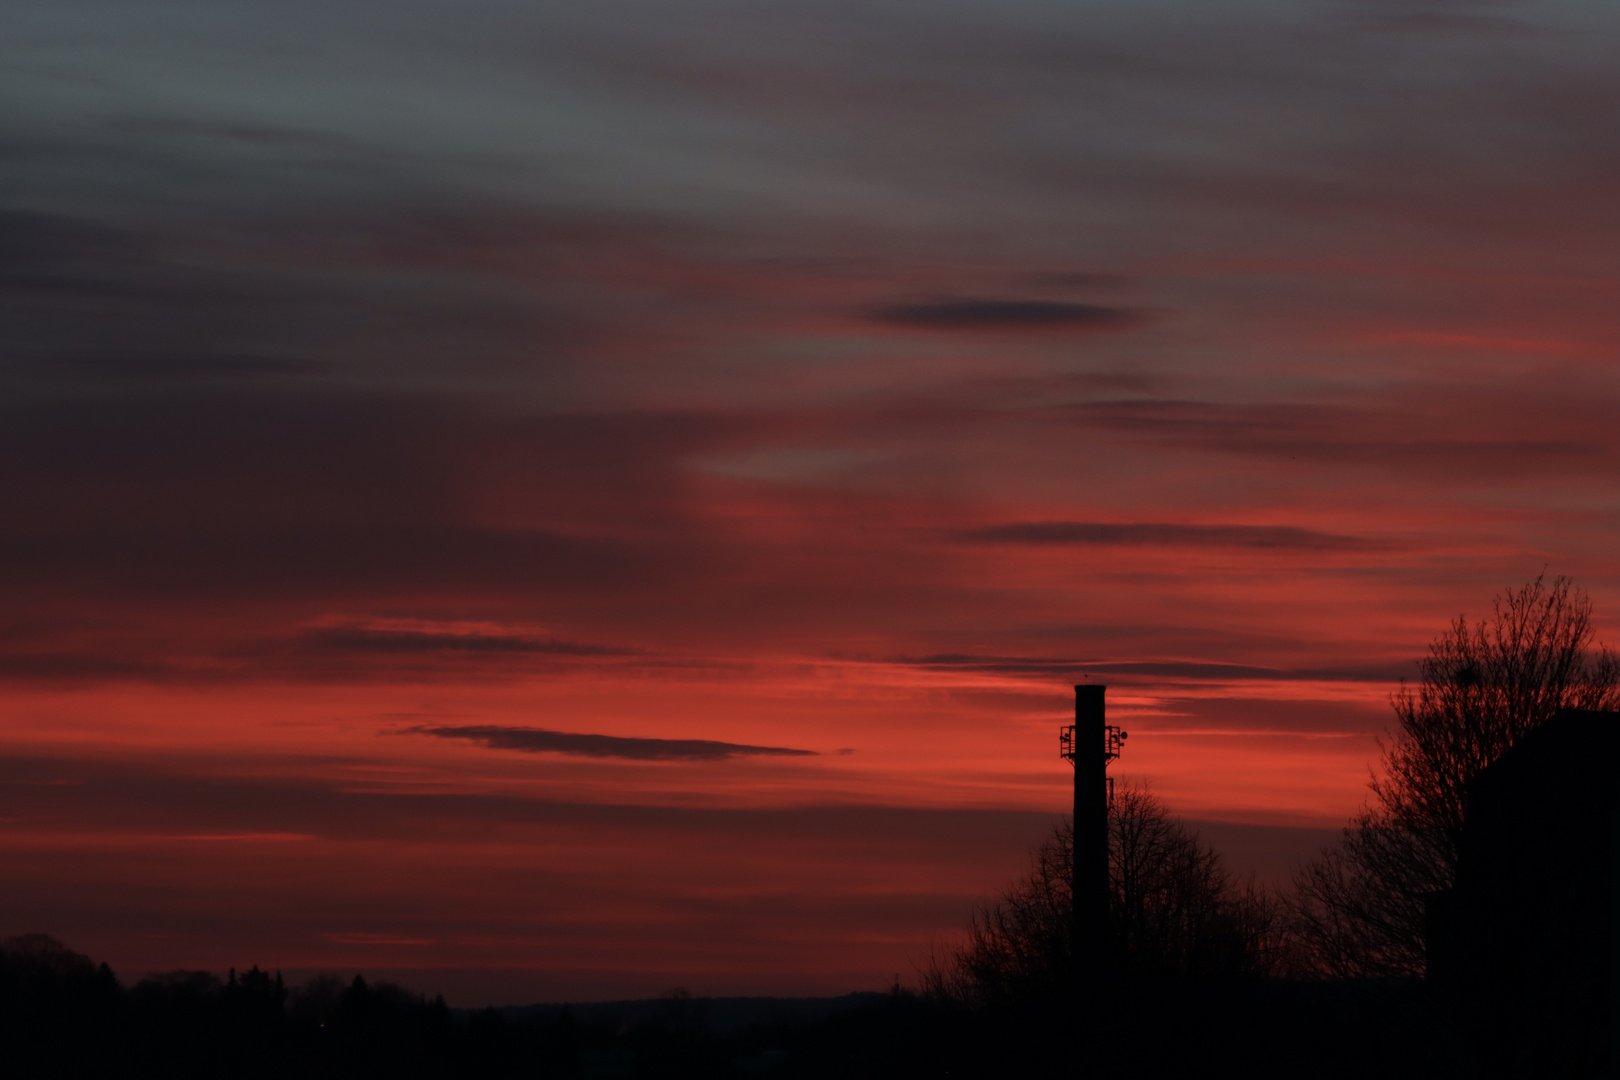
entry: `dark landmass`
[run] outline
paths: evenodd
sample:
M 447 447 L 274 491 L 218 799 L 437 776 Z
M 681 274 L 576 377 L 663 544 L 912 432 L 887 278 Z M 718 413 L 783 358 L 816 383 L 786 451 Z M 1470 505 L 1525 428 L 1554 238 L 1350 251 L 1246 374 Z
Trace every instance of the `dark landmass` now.
M 323 976 L 292 988 L 267 972 L 171 972 L 125 986 L 111 970 L 39 934 L 0 942 L 0 1039 L 7 1078 L 131 1077 L 202 1078 L 315 1077 L 852 1077 L 1167 1077 L 1238 1072 L 1249 1077 L 1446 1076 L 1447 1047 L 1434 1038 L 1433 1007 L 1424 983 L 1357 984 L 1271 980 L 1137 980 L 1112 987 L 1099 1011 L 1081 1010 L 1071 998 L 1038 999 L 996 1008 L 967 1008 L 896 989 L 831 998 L 698 998 L 676 993 L 655 1000 L 459 1010 L 393 985 Z
M 558 1003 L 499 1007 L 494 1010 L 508 1024 L 524 1025 L 555 1020 L 566 1013 L 582 1024 L 611 1026 L 615 1029 L 653 1023 L 677 1023 L 727 1038 L 751 1028 L 790 1029 L 820 1022 L 835 1014 L 882 1004 L 893 995 L 876 992 L 858 992 L 832 997 L 689 997 L 677 992 L 657 998 L 583 1003 Z M 465 1022 L 487 1010 L 452 1009 L 452 1014 Z

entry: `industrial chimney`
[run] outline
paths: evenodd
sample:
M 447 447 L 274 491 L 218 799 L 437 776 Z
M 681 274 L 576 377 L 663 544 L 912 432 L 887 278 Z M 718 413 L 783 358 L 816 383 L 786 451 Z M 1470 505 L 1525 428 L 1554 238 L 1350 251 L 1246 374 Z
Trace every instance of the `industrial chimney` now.
M 1060 731 L 1060 754 L 1074 766 L 1071 944 L 1077 988 L 1100 980 L 1106 945 L 1110 894 L 1108 820 L 1113 785 L 1106 771 L 1108 763 L 1118 756 L 1128 733 L 1106 723 L 1105 685 L 1075 685 L 1075 724 Z

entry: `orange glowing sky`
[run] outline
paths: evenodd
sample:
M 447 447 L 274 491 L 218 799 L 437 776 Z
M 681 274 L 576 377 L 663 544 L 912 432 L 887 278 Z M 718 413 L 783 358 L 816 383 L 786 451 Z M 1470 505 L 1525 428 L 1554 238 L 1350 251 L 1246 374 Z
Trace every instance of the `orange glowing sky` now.
M 1242 868 L 1275 879 L 1359 805 L 1393 688 L 1448 619 L 1547 569 L 1590 590 L 1604 640 L 1620 640 L 1616 502 L 1620 83 L 1607 16 L 1578 5 L 1394 4 L 901 5 L 605 4 L 568 12 L 362 2 L 246 8 L 185 2 L 158 16 L 108 2 L 76 15 L 28 0 L 0 16 L 0 131 L 10 152 L 0 200 L 0 933 L 49 932 L 131 976 L 175 966 L 364 970 L 469 1004 L 659 993 L 817 993 L 876 988 L 909 970 L 1014 873 L 1069 799 L 1055 740 L 1079 680 L 1106 683 L 1111 717 L 1132 733 L 1118 774 L 1145 780 Z

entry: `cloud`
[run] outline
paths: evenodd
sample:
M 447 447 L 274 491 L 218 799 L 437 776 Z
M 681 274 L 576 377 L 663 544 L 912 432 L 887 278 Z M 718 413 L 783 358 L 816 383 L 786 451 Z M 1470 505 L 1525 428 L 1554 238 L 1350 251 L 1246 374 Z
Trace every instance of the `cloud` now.
M 356 157 L 369 152 L 365 142 L 298 127 L 250 122 L 213 123 L 193 118 L 142 116 L 123 116 L 105 122 L 108 131 L 131 134 L 146 139 L 178 138 L 183 139 L 242 142 L 262 147 L 287 148 L 335 153 Z
M 277 626 L 275 617 L 214 625 L 211 632 L 158 637 L 132 626 L 117 632 L 88 633 L 71 620 L 51 619 L 48 610 L 43 618 L 0 629 L 0 681 L 71 684 L 110 680 L 162 683 L 296 682 L 400 684 L 404 683 L 483 682 L 606 669 L 643 675 L 715 670 L 716 660 L 500 629 L 477 629 L 453 623 L 410 628 L 371 625 Z
M 1044 678 L 1107 675 L 1124 678 L 1171 679 L 1224 682 L 1229 681 L 1302 681 L 1393 682 L 1409 673 L 1403 670 L 1381 665 L 1312 669 L 1289 669 L 1221 662 L 1169 660 L 1131 661 L 1093 661 L 1054 657 L 1035 657 L 965 654 L 888 657 L 888 663 L 938 670 L 953 670 Z
M 1071 302 L 974 298 L 950 298 L 926 302 L 898 304 L 878 308 L 870 315 L 874 320 L 900 326 L 946 331 L 1087 330 L 1119 330 L 1137 325 L 1143 321 L 1141 313 L 1127 308 Z
M 43 376 L 57 378 L 106 380 L 129 379 L 159 379 L 176 380 L 211 377 L 238 378 L 318 374 L 325 370 L 324 365 L 291 358 L 245 354 L 165 351 L 106 351 L 57 354 L 40 359 L 33 369 Z
M 1052 521 L 1048 522 L 1016 522 L 953 533 L 954 539 L 972 543 L 1050 545 L 1095 545 L 1235 547 L 1274 550 L 1339 551 L 1385 550 L 1391 546 L 1384 542 L 1287 526 L 1213 525 L 1188 525 L 1157 523 L 1105 523 Z
M 273 592 L 310 597 L 425 594 L 441 589 L 491 595 L 504 591 L 628 590 L 675 573 L 656 553 L 605 540 L 589 540 L 536 531 L 417 526 L 351 528 L 313 526 L 251 531 L 198 528 L 179 537 L 154 529 L 105 529 L 19 537 L 0 536 L 0 581 L 34 589 L 53 583 L 100 597 L 257 599 Z
M 1501 42 L 1433 41 L 1443 64 L 1410 64 L 1413 44 L 1380 30 L 1437 34 L 1499 8 L 1391 1 L 1360 12 L 1132 8 L 1104 21 L 1073 5 L 866 11 L 852 20 L 807 3 L 749 16 L 724 35 L 689 14 L 484 5 L 445 35 L 444 4 L 408 5 L 379 40 L 363 10 L 341 2 L 294 26 L 275 5 L 242 6 L 189 37 L 130 33 L 127 19 L 74 27 L 71 5 L 34 4 L 0 48 L 23 88 L 0 126 L 8 179 L 0 210 L 0 677 L 61 683 L 54 698 L 20 685 L 3 707 L 19 747 L 92 726 L 133 746 L 282 748 L 295 778 L 270 791 L 259 751 L 204 784 L 155 775 L 78 786 L 16 785 L 0 816 L 173 835 L 389 836 L 403 846 L 334 843 L 328 862 L 236 873 L 210 843 L 177 861 L 51 842 L 5 858 L 9 922 L 88 911 L 131 943 L 254 924 L 307 948 L 325 932 L 443 941 L 533 924 L 557 892 L 542 877 L 603 866 L 668 899 L 667 858 L 711 897 L 710 865 L 759 879 L 755 898 L 833 911 L 828 884 L 854 878 L 857 894 L 926 832 L 955 869 L 969 818 L 839 818 L 853 857 L 792 840 L 832 834 L 785 813 L 620 807 L 650 771 L 750 774 L 765 765 L 819 774 L 863 724 L 901 747 L 914 699 L 962 755 L 1011 753 L 1043 690 L 1071 681 L 1274 687 L 1421 649 L 1423 632 L 1545 561 L 1583 577 L 1613 609 L 1611 292 L 1614 67 L 1579 4 L 1511 12 L 1555 32 Z M 533 953 L 494 948 L 487 963 L 544 967 L 585 936 L 600 967 L 629 954 L 655 974 L 671 941 L 740 950 L 734 909 L 717 913 L 713 937 L 681 932 L 670 907 L 613 908 L 593 898 Z M 718 762 L 787 748 L 485 728 L 371 739 L 376 726 L 559 722 L 584 731 L 666 692 L 700 696 L 714 727 L 645 729 L 819 742 L 823 761 Z M 564 773 L 587 808 L 477 797 L 445 750 L 521 766 L 539 792 Z M 415 758 L 410 770 L 310 761 L 325 746 L 354 747 L 350 710 L 433 709 L 370 724 L 365 749 Z M 785 915 L 770 925 L 798 952 L 759 958 L 777 980 L 822 963 L 823 942 Z M 566 835 L 578 819 L 604 824 L 572 857 L 508 842 L 539 821 Z M 1046 823 L 1034 816 L 981 846 L 1009 875 Z M 847 677 L 805 660 L 854 650 L 919 665 Z M 1211 797 L 1246 806 L 1269 775 L 1219 766 Z M 794 736 L 759 720 L 787 699 L 796 715 L 826 710 L 825 736 Z M 839 799 L 892 798 L 895 774 L 850 770 Z M 1508 345 L 1463 356 L 1444 337 L 1586 343 L 1553 354 Z M 881 970 L 870 943 L 913 939 L 850 920 L 860 971 Z M 727 676 L 646 684 L 695 654 Z M 296 680 L 307 686 L 222 685 L 204 724 L 191 696 L 227 680 Z M 798 891 L 754 851 L 807 867 L 814 887 Z M 656 842 L 605 858 L 602 837 L 655 830 Z M 1359 558 L 1372 543 L 1340 532 L 1408 540 L 1400 557 Z M 913 876 L 988 894 L 1002 876 Z M 457 873 L 445 874 L 443 821 L 459 815 Z M 367 919 L 336 918 L 322 903 L 348 890 Z M 170 682 L 85 693 L 96 677 Z M 1244 565 L 1235 571 L 1178 557 L 1207 549 Z M 461 871 L 476 858 L 512 860 L 483 878 Z M 1045 799 L 1032 772 L 1007 799 Z M 61 901 L 20 904 L 55 880 Z
M 575 657 L 634 656 L 634 650 L 609 646 L 562 640 L 526 637 L 519 635 L 379 629 L 356 627 L 333 627 L 308 631 L 303 639 L 307 646 L 316 652 L 347 653 L 418 654 L 451 653 L 543 655 Z
M 744 837 L 796 841 L 830 836 L 857 843 L 879 834 L 924 845 L 946 856 L 966 844 L 993 850 L 1007 842 L 1006 828 L 1048 824 L 1052 815 L 1025 809 L 915 806 L 844 802 L 741 806 L 651 803 L 628 791 L 615 801 L 577 801 L 494 790 L 473 790 L 451 795 L 414 789 L 409 783 L 356 786 L 347 771 L 364 759 L 303 754 L 294 757 L 256 756 L 249 763 L 226 756 L 167 757 L 135 753 L 113 761 L 15 752 L 0 756 L 0 815 L 44 827 L 86 831 L 131 831 L 168 837 L 184 834 L 310 834 L 322 839 L 423 842 L 443 829 L 484 836 L 506 827 L 566 826 L 724 837 L 722 843 Z
M 1443 0 L 1437 3 L 1415 2 L 1399 0 L 1353 0 L 1321 17 L 1335 27 L 1379 33 L 1457 36 L 1477 35 L 1499 37 L 1515 37 L 1533 35 L 1536 31 L 1532 23 L 1489 9 L 1497 5 L 1475 0 Z
M 1137 285 L 1136 279 L 1125 275 L 1073 270 L 1043 270 L 1023 274 L 1019 280 L 1032 287 L 1042 289 L 1118 289 Z
M 73 592 L 166 599 L 207 594 L 234 603 L 253 596 L 317 598 L 327 609 L 349 607 L 346 597 L 488 595 L 637 589 L 677 580 L 690 583 L 723 563 L 714 534 L 691 501 L 680 470 L 687 457 L 729 446 L 755 421 L 679 413 L 513 415 L 458 398 L 353 392 L 314 379 L 297 388 L 230 377 L 112 394 L 99 388 L 0 405 L 0 500 L 14 511 L 0 525 L 0 582 L 43 587 L 67 585 Z M 348 646 L 382 649 L 383 641 L 349 638 Z
M 789 748 L 758 746 L 709 740 L 625 737 L 560 732 L 531 728 L 475 725 L 440 727 L 419 726 L 406 729 L 407 733 L 432 735 L 440 738 L 473 740 L 493 749 L 508 749 L 531 753 L 554 753 L 597 758 L 616 758 L 645 761 L 714 761 L 746 756 L 818 756 L 817 751 Z
M 82 683 L 99 680 L 157 680 L 198 677 L 194 664 L 188 668 L 170 662 L 167 658 L 142 655 L 110 655 L 106 652 L 81 652 L 25 650 L 0 649 L 0 679 L 28 682 Z
M 7 285 L 30 280 L 29 275 L 45 268 L 67 264 L 94 265 L 139 254 L 143 247 L 126 233 L 89 220 L 67 215 L 47 214 L 15 209 L 0 209 L 0 283 Z
M 1221 403 L 1191 400 L 1117 400 L 1092 402 L 1066 407 L 1066 412 L 1084 426 L 1113 431 L 1161 445 L 1330 465 L 1499 477 L 1550 470 L 1583 471 L 1607 467 L 1603 437 L 1584 416 L 1572 413 L 1562 434 L 1587 434 L 1589 438 L 1512 437 L 1514 426 L 1538 436 L 1552 433 L 1544 427 L 1527 428 L 1529 403 L 1500 396 L 1479 398 L 1472 409 L 1457 411 L 1458 394 L 1443 411 L 1416 389 L 1402 396 L 1348 405 L 1325 405 L 1309 402 L 1277 403 Z

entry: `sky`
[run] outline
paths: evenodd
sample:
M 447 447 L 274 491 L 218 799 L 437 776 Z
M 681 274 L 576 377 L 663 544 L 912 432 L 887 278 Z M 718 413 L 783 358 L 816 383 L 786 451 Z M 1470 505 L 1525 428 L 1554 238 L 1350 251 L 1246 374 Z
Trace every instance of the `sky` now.
M 0 15 L 0 827 L 0 933 L 48 932 L 130 977 L 175 968 L 363 971 L 468 1005 L 654 994 L 839 994 L 905 980 L 1019 871 L 1071 797 L 1057 742 L 1078 682 L 1106 684 L 1110 720 L 1131 734 L 1115 774 L 1148 785 L 1243 872 L 1278 881 L 1361 805 L 1395 688 L 1447 622 L 1546 570 L 1590 591 L 1601 639 L 1619 642 L 1620 12 L 1610 3 L 931 0 L 543 4 L 500 0 L 12 1 Z

